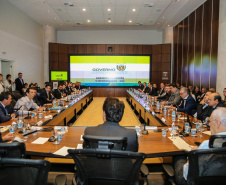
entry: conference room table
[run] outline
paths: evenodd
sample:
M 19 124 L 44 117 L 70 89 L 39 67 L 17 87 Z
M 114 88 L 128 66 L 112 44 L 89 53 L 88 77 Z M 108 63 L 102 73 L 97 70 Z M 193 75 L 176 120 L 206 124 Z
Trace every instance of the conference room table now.
M 157 127 L 159 129 L 151 130 L 153 129 L 148 130 L 149 134 L 139 136 L 139 152 L 142 152 L 146 154 L 148 158 L 159 157 L 171 156 L 180 154 L 184 154 L 188 151 L 178 149 L 168 137 L 170 137 L 170 131 L 167 132 L 166 137 L 162 136 L 162 133 L 160 129 L 169 129 L 172 122 L 172 118 L 171 115 L 163 116 L 162 113 L 154 115 L 153 117 L 152 113 L 153 107 L 145 105 L 145 107 L 141 101 L 137 99 L 128 91 L 126 98 L 130 105 L 132 104 L 139 113 L 139 117 L 140 116 L 149 123 L 149 125 L 155 126 L 152 120 L 156 120 L 157 115 L 158 116 Z M 83 135 L 84 131 L 86 127 L 76 127 L 72 126 L 68 127 L 68 131 L 62 136 L 62 139 L 59 144 L 56 145 L 48 141 L 43 144 L 33 144 L 32 142 L 41 137 L 45 138 L 49 138 L 53 135 L 53 131 L 38 131 L 37 134 L 30 134 L 26 141 L 25 140 L 27 155 L 34 156 L 44 157 L 61 158 L 68 158 L 68 156 L 53 155 L 54 153 L 63 147 L 77 148 L 78 144 L 82 144 L 81 135 Z M 56 116 L 48 122 L 43 128 L 54 128 L 54 125 L 59 126 L 66 126 L 68 120 L 71 119 L 72 113 L 75 114 L 87 104 L 91 103 L 93 96 L 93 91 L 89 91 L 82 97 L 76 101 L 72 102 L 70 106 L 66 106 L 65 110 L 57 114 L 50 111 L 46 111 L 44 115 L 51 115 Z M 201 142 L 205 140 L 209 139 L 210 135 L 203 134 L 203 137 L 200 137 L 200 133 L 198 132 L 196 137 L 188 136 L 190 137 L 181 137 L 184 141 L 190 145 L 195 146 L 195 142 Z M 39 118 L 35 119 L 34 118 L 30 119 L 25 119 L 25 122 L 29 123 L 32 125 L 40 120 Z M 181 129 L 183 126 L 183 121 L 176 121 L 174 125 L 178 125 Z M 17 130 L 14 135 L 23 139 L 23 136 Z M 5 123 L 1 123 L 1 126 L 13 124 L 11 121 Z M 162 125 L 161 121 L 162 117 L 167 121 Z M 134 127 L 128 127 L 128 129 L 134 129 Z M 199 121 L 194 119 L 191 121 Z M 9 131 L 2 133 L 3 135 Z M 40 119 L 44 122 L 46 120 Z M 76 107 L 76 111 L 74 110 Z

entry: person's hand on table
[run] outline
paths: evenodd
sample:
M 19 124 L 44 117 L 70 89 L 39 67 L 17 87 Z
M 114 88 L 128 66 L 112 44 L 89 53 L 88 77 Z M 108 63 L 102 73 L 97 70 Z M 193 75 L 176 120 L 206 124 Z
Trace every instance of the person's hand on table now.
M 170 108 L 174 110 L 176 110 L 176 106 L 175 108 L 172 104 Z
M 2 138 L 3 141 L 13 141 L 14 137 L 13 133 L 9 133 L 4 136 Z
M 40 112 L 42 112 L 44 109 L 44 107 L 40 106 L 38 110 Z

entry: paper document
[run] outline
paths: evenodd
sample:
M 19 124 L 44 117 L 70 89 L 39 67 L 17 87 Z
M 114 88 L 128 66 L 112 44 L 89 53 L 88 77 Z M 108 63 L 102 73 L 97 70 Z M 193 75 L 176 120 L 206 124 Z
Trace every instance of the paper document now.
M 42 130 L 44 128 L 36 126 L 32 126 L 31 129 L 34 130 L 32 129 L 37 130 Z
M 32 142 L 32 144 L 43 144 L 47 141 L 48 141 L 49 138 L 39 137 L 39 138 Z
M 172 141 L 174 142 L 173 143 L 177 148 L 182 150 L 191 151 L 192 147 L 191 145 L 187 144 L 184 140 L 177 136 L 176 137 L 175 136 L 173 140 L 172 138 L 173 137 L 167 137 Z
M 146 126 L 146 128 L 145 126 L 146 130 L 157 130 L 157 126 Z
M 211 131 L 206 131 L 202 133 L 205 133 L 203 134 L 211 135 Z
M 81 135 L 80 140 L 81 141 L 85 141 L 83 139 L 83 135 Z
M 78 144 L 77 147 L 77 149 L 83 149 L 83 144 Z
M 52 154 L 64 156 L 68 155 L 68 149 L 74 149 L 76 148 L 67 147 L 65 146 L 63 147 L 54 153 Z

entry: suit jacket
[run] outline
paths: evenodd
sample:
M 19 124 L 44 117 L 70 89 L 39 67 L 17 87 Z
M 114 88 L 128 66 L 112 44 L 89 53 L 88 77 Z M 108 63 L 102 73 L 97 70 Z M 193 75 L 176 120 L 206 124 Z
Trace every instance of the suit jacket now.
M 60 99 L 61 99 L 62 95 L 61 91 L 58 89 L 54 89 L 53 94 L 55 98 Z
M 170 93 L 166 93 L 164 94 L 160 95 L 162 96 L 157 97 L 157 101 L 164 101 L 162 100 L 167 101 L 168 101 L 170 97 Z
M 67 86 L 66 89 L 69 95 L 73 92 L 74 92 L 72 89 L 72 87 Z
M 143 90 L 144 86 L 143 84 L 142 84 L 138 86 L 138 90 L 139 89 Z
M 7 115 L 5 109 L 1 103 L 0 104 L 0 123 L 3 123 L 9 121 L 12 117 L 9 115 Z
M 205 105 L 207 104 L 198 104 L 197 109 L 197 119 L 204 121 L 206 118 L 206 117 L 210 117 L 206 115 L 212 114 L 207 112 L 210 111 L 209 105 L 207 103 L 208 106 Z
M 180 90 L 178 89 L 173 93 L 171 93 L 171 95 L 169 99 L 166 103 L 167 105 L 171 105 L 172 104 L 174 106 L 179 105 L 181 101 L 180 92 Z
M 107 121 L 95 127 L 87 127 L 84 132 L 84 135 L 104 136 L 121 137 L 127 137 L 127 146 L 126 150 L 129 151 L 137 152 L 138 150 L 138 140 L 136 132 L 134 129 L 128 129 L 123 127 L 118 124 L 120 123 L 111 122 Z
M 185 100 L 184 98 L 181 102 L 181 103 L 177 109 L 177 111 L 182 112 L 184 112 L 190 115 L 193 115 L 196 111 L 196 103 L 194 99 L 191 95 L 188 95 L 187 99 Z M 185 101 L 185 105 L 184 107 L 184 103 Z
M 161 88 L 159 92 L 159 94 L 160 96 L 164 94 L 165 92 L 164 93 L 164 88 Z
M 147 87 L 144 87 L 142 91 L 145 93 L 149 93 L 150 89 L 149 91 L 149 87 L 145 86 Z
M 220 107 L 224 107 L 224 105 L 221 101 L 220 104 L 219 102 L 215 108 L 214 108 L 210 106 L 208 106 L 207 110 L 204 112 L 203 113 L 201 117 L 200 118 L 201 120 L 205 120 L 206 118 L 211 116 L 212 112 L 217 108 Z
M 21 81 L 18 77 L 16 80 L 15 78 L 16 90 L 18 90 L 22 96 L 24 92 L 23 93 L 22 88 L 24 88 L 24 82 L 22 78 L 22 84 Z
M 153 87 L 151 87 L 150 89 L 149 87 L 149 92 L 148 92 L 150 96 L 157 96 L 157 89 Z
M 52 103 L 53 96 L 52 96 L 50 92 L 47 94 L 46 90 L 45 92 L 44 90 L 40 95 L 40 104 L 43 105 L 48 103 Z M 48 101 L 48 96 L 49 94 L 49 99 Z

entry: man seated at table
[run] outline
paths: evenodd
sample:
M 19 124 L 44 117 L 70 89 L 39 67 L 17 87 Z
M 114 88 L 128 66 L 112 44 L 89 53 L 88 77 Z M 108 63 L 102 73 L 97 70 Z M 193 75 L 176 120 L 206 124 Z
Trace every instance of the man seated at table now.
M 125 106 L 123 102 L 116 98 L 106 98 L 106 99 L 103 105 L 103 119 L 104 123 L 99 125 L 95 127 L 87 127 L 84 132 L 84 135 L 104 136 L 121 137 L 127 137 L 128 141 L 126 150 L 128 151 L 132 151 L 137 152 L 138 150 L 138 140 L 136 132 L 134 129 L 128 129 L 123 127 L 119 125 L 120 120 L 121 121 L 124 111 Z
M 159 95 L 157 98 L 157 101 L 168 101 L 170 97 L 170 89 L 169 85 L 165 85 L 164 90 L 165 92 L 161 94 L 163 95 Z
M 36 89 L 32 88 L 28 88 L 26 91 L 26 96 L 23 97 L 18 100 L 14 108 L 16 109 L 20 109 L 18 111 L 19 115 L 26 114 L 30 113 L 28 112 L 35 109 L 38 110 L 42 110 L 42 108 L 37 105 L 33 100 L 33 99 L 36 94 Z
M 149 86 L 148 88 L 146 82 L 144 82 L 143 85 L 144 85 L 143 90 L 139 90 L 145 93 L 148 93 L 149 91 Z
M 157 96 L 157 89 L 153 87 L 152 83 L 148 83 L 149 92 L 148 92 L 150 96 Z
M 171 94 L 169 100 L 164 103 L 167 105 L 171 105 L 175 106 L 179 105 L 181 101 L 180 92 L 180 91 L 175 84 L 170 84 L 170 90 Z
M 195 101 L 189 93 L 189 92 L 188 88 L 181 88 L 180 91 L 180 95 L 182 99 L 181 103 L 180 104 L 176 109 L 177 111 L 186 113 L 190 115 L 193 115 L 195 113 L 196 109 L 196 103 Z
M 161 83 L 160 86 L 159 96 L 163 95 L 164 93 L 165 95 L 165 84 L 163 83 Z
M 63 97 L 66 97 L 69 93 L 66 88 L 66 85 L 64 83 L 62 86 L 61 92 Z
M 48 84 L 45 86 L 45 90 L 40 94 L 40 101 L 41 105 L 47 104 L 48 103 L 52 103 L 53 98 L 54 98 L 52 94 L 51 93 L 51 88 L 50 84 Z
M 213 93 L 211 91 L 207 91 L 205 94 L 204 98 L 203 99 L 197 106 L 197 111 L 193 116 L 202 121 L 204 121 L 206 117 L 207 112 L 209 107 L 208 100 L 209 96 Z
M 66 85 L 66 89 L 68 93 L 69 94 L 70 94 L 74 92 L 72 88 L 72 82 L 69 82 L 67 86 Z
M 211 135 L 226 135 L 226 108 L 222 107 L 220 107 L 213 111 L 213 112 L 210 118 L 210 127 Z M 181 185 L 185 185 L 188 183 L 186 183 L 188 172 L 189 166 L 189 162 L 187 162 L 187 156 L 179 156 L 177 160 L 174 159 L 175 178 L 176 182 Z M 193 147 L 193 149 L 209 149 L 209 140 L 204 140 L 198 148 L 197 147 Z
M 53 90 L 53 94 L 55 98 L 60 99 L 62 98 L 62 94 L 61 89 L 62 91 L 62 85 L 60 84 L 58 84 L 58 88 Z
M 9 115 L 9 113 L 13 113 L 10 110 L 9 104 L 10 105 L 12 100 L 12 96 L 11 96 L 10 92 L 2 92 L 0 95 L 0 123 L 3 123 L 8 121 L 14 118 L 11 117 L 16 115 L 15 114 Z
M 138 85 L 138 90 L 141 90 L 142 91 L 144 87 L 144 85 L 140 82 L 142 81 L 138 81 L 139 87 Z

